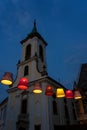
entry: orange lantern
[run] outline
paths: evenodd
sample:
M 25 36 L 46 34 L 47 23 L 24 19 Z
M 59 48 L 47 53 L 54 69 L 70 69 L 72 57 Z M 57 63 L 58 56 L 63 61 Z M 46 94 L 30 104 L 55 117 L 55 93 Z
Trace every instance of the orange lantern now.
M 65 97 L 65 94 L 63 88 L 57 88 L 56 92 L 56 96 L 57 98 L 61 98 Z
M 82 97 L 79 91 L 77 90 L 75 90 L 74 93 L 74 99 L 81 99 Z
M 42 91 L 41 84 L 38 82 L 36 82 L 33 90 L 33 93 L 39 94 L 43 92 Z
M 13 77 L 12 73 L 8 72 L 5 72 L 1 80 L 1 83 L 7 85 L 11 85 L 13 81 Z
M 74 96 L 73 91 L 71 90 L 66 90 L 65 94 L 66 98 L 73 98 Z
M 49 86 L 46 87 L 45 95 L 50 96 L 52 96 L 54 94 L 53 89 L 53 87 L 49 85 Z
M 24 90 L 28 89 L 28 79 L 24 77 L 22 79 L 21 77 L 19 83 L 17 87 L 18 87 L 18 89 Z

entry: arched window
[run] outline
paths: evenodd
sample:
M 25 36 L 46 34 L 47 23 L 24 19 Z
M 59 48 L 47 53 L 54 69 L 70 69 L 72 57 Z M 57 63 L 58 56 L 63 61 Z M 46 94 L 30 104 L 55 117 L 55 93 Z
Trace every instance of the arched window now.
M 27 66 L 25 66 L 24 71 L 24 76 L 28 75 L 29 71 L 29 67 Z
M 39 45 L 39 55 L 42 61 L 43 61 L 43 49 L 41 45 Z
M 76 120 L 77 119 L 75 110 L 74 103 L 72 101 L 72 106 L 74 118 Z
M 17 130 L 26 130 L 26 128 L 22 127 L 21 127 Z
M 68 108 L 67 104 L 64 105 L 65 109 L 65 115 L 67 123 L 68 125 L 69 121 L 69 117 Z
M 37 125 L 35 125 L 35 130 L 41 130 L 41 125 L 39 124 Z
M 57 109 L 57 104 L 55 100 L 53 100 L 53 111 L 54 115 L 57 115 L 58 114 Z
M 22 97 L 21 108 L 21 113 L 26 114 L 27 114 L 27 95 L 23 95 Z
M 25 60 L 28 60 L 31 56 L 31 45 L 29 44 L 26 48 L 25 56 Z

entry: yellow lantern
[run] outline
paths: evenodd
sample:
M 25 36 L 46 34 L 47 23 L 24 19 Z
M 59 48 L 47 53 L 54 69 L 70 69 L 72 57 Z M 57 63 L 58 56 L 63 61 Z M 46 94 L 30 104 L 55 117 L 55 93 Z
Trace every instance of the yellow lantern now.
M 59 98 L 65 97 L 65 94 L 63 88 L 57 88 L 56 93 L 56 97 Z

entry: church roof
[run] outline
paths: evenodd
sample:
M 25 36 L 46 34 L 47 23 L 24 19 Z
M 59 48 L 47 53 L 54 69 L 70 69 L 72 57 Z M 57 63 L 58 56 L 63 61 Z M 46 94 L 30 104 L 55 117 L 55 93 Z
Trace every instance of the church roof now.
M 30 84 L 34 83 L 38 81 L 39 82 L 43 81 L 47 82 L 47 81 L 51 84 L 55 84 L 57 87 L 58 89 L 58 86 L 61 87 L 66 90 L 66 87 L 62 85 L 62 84 L 58 82 L 54 79 L 51 77 L 47 75 L 45 76 L 44 76 L 41 78 L 30 82 L 29 84 Z
M 21 45 L 22 44 L 27 41 L 27 40 L 32 38 L 36 36 L 37 37 L 43 41 L 46 46 L 47 44 L 45 40 L 44 40 L 42 36 L 38 33 L 36 25 L 36 21 L 34 19 L 34 25 L 32 30 L 31 33 L 28 34 L 26 38 L 21 41 Z

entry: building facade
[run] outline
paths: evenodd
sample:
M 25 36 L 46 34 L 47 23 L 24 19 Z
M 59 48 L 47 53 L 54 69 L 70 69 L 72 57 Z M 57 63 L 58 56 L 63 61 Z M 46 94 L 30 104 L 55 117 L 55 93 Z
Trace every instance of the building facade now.
M 57 130 L 58 126 L 61 125 L 73 124 L 77 124 L 77 119 L 74 106 L 74 102 L 73 99 L 60 98 L 56 98 L 55 94 L 52 96 L 46 96 L 45 93 L 46 87 L 49 85 L 53 86 L 55 93 L 57 88 L 61 88 L 62 87 L 65 91 L 66 89 L 63 85 L 56 81 L 48 75 L 47 69 L 46 56 L 46 50 L 47 44 L 46 42 L 40 34 L 38 33 L 36 25 L 36 22 L 34 22 L 34 26 L 31 33 L 24 39 L 21 41 L 22 49 L 22 57 L 20 61 L 18 62 L 17 67 L 17 75 L 15 80 L 8 90 L 8 98 L 7 109 L 6 120 L 5 129 L 3 130 Z M 29 79 L 29 85 L 28 83 L 29 88 L 25 91 L 24 90 L 20 90 L 17 88 L 19 81 L 21 77 L 25 77 Z M 35 83 L 36 83 L 39 82 L 42 88 L 43 92 L 40 94 L 36 94 L 32 93 L 32 91 L 34 88 Z
M 77 83 L 77 87 L 80 92 L 82 96 L 82 99 L 81 100 L 77 100 L 76 102 L 77 106 L 76 104 L 77 108 L 76 106 L 77 110 L 77 118 L 81 125 L 82 124 L 87 124 L 87 63 L 83 63 L 85 64 L 81 64 L 81 66 L 79 76 Z
M 7 98 L 3 100 L 0 105 L 0 130 L 4 130 L 5 128 L 5 124 L 6 126 L 5 122 L 6 124 L 6 118 L 7 110 L 7 106 L 8 98 Z

